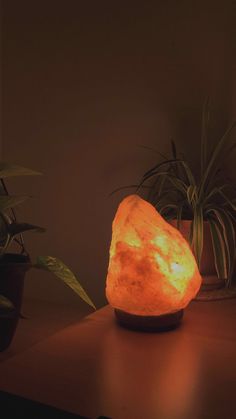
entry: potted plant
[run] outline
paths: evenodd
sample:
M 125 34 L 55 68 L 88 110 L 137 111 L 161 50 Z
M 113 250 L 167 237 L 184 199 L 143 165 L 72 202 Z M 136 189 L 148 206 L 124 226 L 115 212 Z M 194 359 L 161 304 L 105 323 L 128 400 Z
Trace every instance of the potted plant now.
M 13 338 L 17 325 L 20 316 L 25 274 L 30 268 L 36 268 L 52 272 L 57 278 L 61 280 L 83 299 L 85 302 L 95 309 L 94 304 L 70 269 L 60 260 L 51 256 L 38 256 L 35 262 L 31 261 L 30 256 L 25 247 L 22 233 L 27 231 L 44 232 L 46 229 L 33 225 L 17 221 L 14 208 L 30 197 L 24 196 L 17 196 L 9 195 L 5 182 L 5 178 L 16 176 L 23 176 L 39 175 L 40 173 L 19 166 L 0 162 L 0 167 L 0 351 L 5 350 L 10 344 Z M 15 250 L 16 245 L 20 251 Z M 14 248 L 14 253 L 10 250 Z
M 187 159 L 177 153 L 175 143 L 171 141 L 172 156 L 169 158 L 159 154 L 162 160 L 144 174 L 138 185 L 131 185 L 126 187 L 136 187 L 136 194 L 147 189 L 146 199 L 153 204 L 161 215 L 180 230 L 190 243 L 203 278 L 203 289 L 217 288 L 223 285 L 227 287 L 231 285 L 235 259 L 235 233 L 236 211 L 236 189 L 231 180 L 226 177 L 223 169 L 223 165 L 236 146 L 236 142 L 229 143 L 230 134 L 235 126 L 235 122 L 233 122 L 212 149 L 208 151 L 209 105 L 208 99 L 203 106 L 199 166 L 199 173 L 194 173 Z

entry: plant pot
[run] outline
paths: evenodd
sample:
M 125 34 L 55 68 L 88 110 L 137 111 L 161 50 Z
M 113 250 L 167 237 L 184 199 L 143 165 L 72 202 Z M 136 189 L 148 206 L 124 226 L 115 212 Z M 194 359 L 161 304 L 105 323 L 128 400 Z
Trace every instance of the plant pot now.
M 9 347 L 14 336 L 20 315 L 23 293 L 24 283 L 24 279 L 26 271 L 31 267 L 30 260 L 28 256 L 17 254 L 5 254 L 0 260 L 0 293 L 9 299 L 14 305 L 14 310 L 6 317 L 0 317 L 0 351 L 3 351 Z
M 201 275 L 203 280 L 200 291 L 207 291 L 219 289 L 225 286 L 225 279 L 218 278 L 215 267 L 214 259 L 214 255 L 211 237 L 210 227 L 208 222 L 204 220 L 203 230 L 204 228 L 204 237 L 202 257 L 201 261 L 200 270 Z M 191 220 L 181 220 L 180 227 L 180 231 L 187 241 L 189 240 L 191 223 Z M 177 228 L 177 221 L 171 219 L 170 224 Z

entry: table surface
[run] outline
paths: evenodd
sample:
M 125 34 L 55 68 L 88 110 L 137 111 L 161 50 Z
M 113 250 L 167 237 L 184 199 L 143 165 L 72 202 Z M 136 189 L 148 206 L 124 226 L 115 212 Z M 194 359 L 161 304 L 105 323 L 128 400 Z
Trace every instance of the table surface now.
M 1 361 L 0 389 L 72 412 L 93 418 L 103 415 L 116 419 L 209 419 L 236 419 L 236 299 L 211 302 L 192 302 L 185 312 L 182 326 L 173 331 L 162 333 L 141 333 L 129 331 L 118 326 L 115 321 L 112 309 L 107 306 L 90 315 L 26 350 Z

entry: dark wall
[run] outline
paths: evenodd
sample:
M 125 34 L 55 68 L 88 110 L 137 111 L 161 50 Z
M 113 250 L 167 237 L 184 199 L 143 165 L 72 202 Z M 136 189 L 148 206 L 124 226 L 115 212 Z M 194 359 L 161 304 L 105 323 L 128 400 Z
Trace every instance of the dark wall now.
M 72 267 L 98 305 L 104 304 L 104 286 L 108 261 L 108 252 L 111 233 L 111 224 L 117 204 L 124 193 L 108 198 L 109 192 L 120 185 L 132 183 L 155 161 L 155 155 L 138 147 L 138 145 L 156 146 L 160 151 L 167 151 L 171 135 L 185 149 L 194 163 L 199 140 L 201 107 L 206 95 L 210 95 L 216 117 L 215 132 L 220 134 L 232 109 L 233 57 L 235 39 L 234 26 L 234 2 L 220 1 L 104 1 L 4 0 L 3 45 L 4 104 L 3 115 L 3 158 L 44 172 L 44 177 L 10 182 L 11 190 L 32 194 L 35 198 L 19 210 L 19 217 L 45 226 L 48 230 L 45 236 L 28 235 L 27 243 L 33 254 L 56 254 Z M 76 303 L 75 297 L 52 278 L 32 271 L 27 282 L 26 294 L 38 298 Z
M 1 159 L 2 149 L 2 0 L 0 0 L 0 157 Z

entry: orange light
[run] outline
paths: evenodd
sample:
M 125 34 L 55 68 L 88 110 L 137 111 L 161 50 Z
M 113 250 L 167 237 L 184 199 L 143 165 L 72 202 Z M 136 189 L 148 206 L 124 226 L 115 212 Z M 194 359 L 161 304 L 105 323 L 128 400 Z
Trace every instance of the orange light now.
M 179 231 L 165 221 L 151 204 L 136 195 L 130 195 L 123 200 L 119 206 L 113 222 L 112 231 L 112 238 L 110 250 L 110 258 L 106 286 L 106 295 L 109 302 L 115 309 L 121 310 L 127 313 L 142 316 L 159 316 L 175 312 L 184 308 L 197 293 L 201 284 L 201 279 L 194 256 L 188 244 Z

